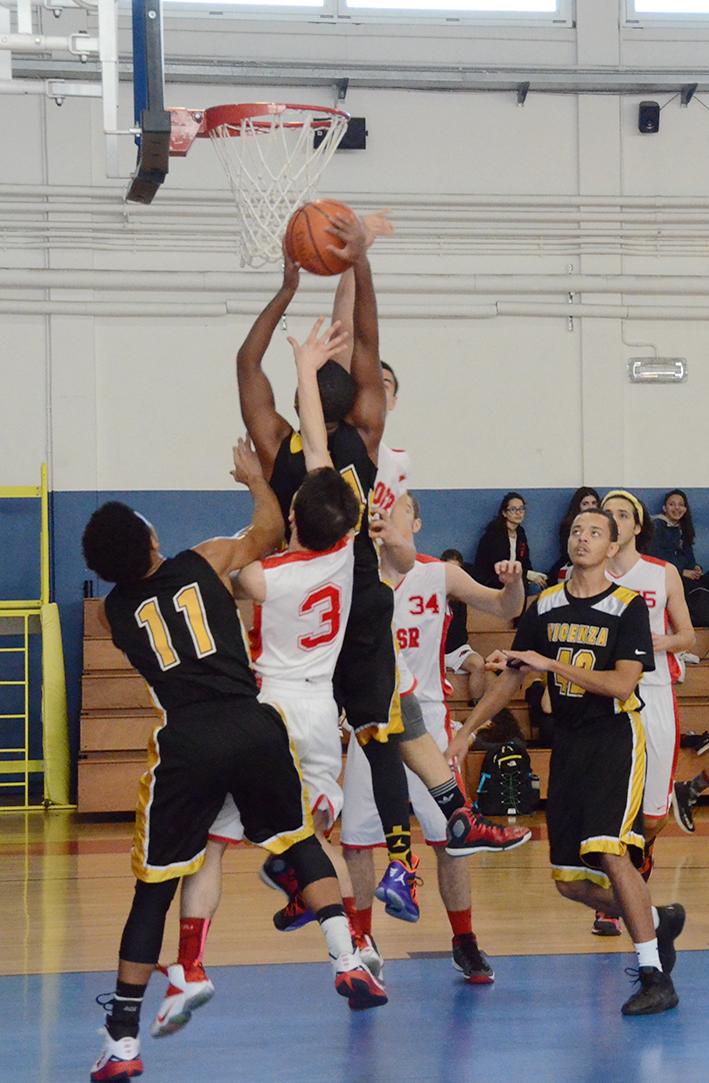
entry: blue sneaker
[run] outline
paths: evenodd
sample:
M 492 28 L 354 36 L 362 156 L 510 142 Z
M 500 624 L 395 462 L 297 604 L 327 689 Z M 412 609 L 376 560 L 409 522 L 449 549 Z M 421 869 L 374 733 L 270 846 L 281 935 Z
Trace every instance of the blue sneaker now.
M 417 885 L 420 881 L 416 874 L 420 858 L 413 856 L 411 870 L 400 861 L 396 860 L 390 862 L 380 882 L 375 891 L 375 897 L 385 903 L 385 912 L 389 915 L 411 923 L 419 921 L 420 911 L 417 899 Z

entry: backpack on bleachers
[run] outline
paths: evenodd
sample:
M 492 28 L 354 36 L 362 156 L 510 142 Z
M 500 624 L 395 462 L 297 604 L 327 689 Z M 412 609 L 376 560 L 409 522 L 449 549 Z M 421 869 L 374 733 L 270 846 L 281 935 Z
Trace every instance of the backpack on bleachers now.
M 539 797 L 539 779 L 532 773 L 530 757 L 524 744 L 516 739 L 488 750 L 484 759 L 477 794 L 476 805 L 482 814 L 495 816 L 531 814 L 537 806 Z

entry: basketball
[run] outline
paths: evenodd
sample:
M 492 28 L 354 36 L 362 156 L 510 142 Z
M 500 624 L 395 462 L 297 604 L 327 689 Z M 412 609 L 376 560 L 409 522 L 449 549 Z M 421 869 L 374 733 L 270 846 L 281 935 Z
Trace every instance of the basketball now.
M 332 200 L 319 200 L 306 204 L 294 212 L 288 223 L 285 234 L 285 245 L 290 257 L 308 271 L 314 274 L 325 276 L 340 274 L 346 270 L 350 264 L 329 250 L 329 246 L 343 247 L 342 241 L 327 230 L 334 224 L 336 214 L 352 220 L 356 215 L 348 205 Z

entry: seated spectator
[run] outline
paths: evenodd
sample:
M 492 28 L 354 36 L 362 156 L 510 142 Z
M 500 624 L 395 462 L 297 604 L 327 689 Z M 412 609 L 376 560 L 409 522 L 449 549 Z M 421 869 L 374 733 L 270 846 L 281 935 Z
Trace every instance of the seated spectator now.
M 581 512 L 587 511 L 600 505 L 600 498 L 598 493 L 593 487 L 581 486 L 575 491 L 570 500 L 568 506 L 559 526 L 559 558 L 548 574 L 548 579 L 552 584 L 565 576 L 559 576 L 560 569 L 568 565 L 568 542 L 571 525 L 576 516 Z
M 472 649 L 468 642 L 467 619 L 467 608 L 466 603 L 449 598 L 448 606 L 451 617 L 446 636 L 444 651 L 445 668 L 455 674 L 468 674 L 468 690 L 469 706 L 473 706 L 483 695 L 489 682 L 495 679 L 493 674 L 486 673 L 484 658 Z M 447 549 L 441 555 L 440 560 L 454 563 L 468 571 L 461 553 L 454 549 Z
M 502 585 L 495 572 L 495 564 L 504 560 L 516 560 L 521 563 L 528 586 L 528 593 L 535 593 L 544 588 L 547 580 L 545 574 L 532 570 L 531 559 L 526 534 L 522 525 L 526 511 L 526 505 L 523 497 L 516 491 L 506 493 L 501 502 L 496 516 L 488 523 L 480 540 L 475 558 L 473 576 L 476 580 L 486 586 L 499 589 Z
M 654 535 L 648 551 L 650 555 L 662 559 L 675 565 L 682 576 L 686 593 L 702 578 L 703 570 L 696 561 L 693 549 L 695 533 L 691 511 L 686 493 L 675 488 L 664 495 L 661 515 L 653 517 L 654 527 Z

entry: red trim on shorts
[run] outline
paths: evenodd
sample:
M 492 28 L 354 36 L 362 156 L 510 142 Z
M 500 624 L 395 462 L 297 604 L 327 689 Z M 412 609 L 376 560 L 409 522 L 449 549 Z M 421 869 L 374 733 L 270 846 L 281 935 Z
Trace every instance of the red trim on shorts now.
M 379 848 L 386 848 L 386 843 L 382 842 L 374 844 L 360 845 L 341 842 L 340 844 L 342 850 L 349 850 L 353 851 L 362 850 L 371 850 Z
M 245 844 L 246 839 L 237 840 L 210 833 L 208 835 L 208 840 L 225 843 L 232 846 L 237 846 Z
M 334 825 L 335 817 L 334 806 L 325 793 L 320 793 L 315 802 L 311 807 L 312 814 L 322 809 L 322 803 L 324 802 L 329 812 L 329 817 L 332 822 L 330 826 L 325 833 L 328 837 Z
M 261 562 L 264 569 L 276 567 L 291 563 L 295 563 L 312 560 L 338 552 L 347 546 L 353 540 L 345 536 L 332 547 L 326 550 L 320 551 L 313 551 L 309 550 L 303 551 L 287 552 L 283 554 L 275 555 L 266 558 Z
M 671 688 L 673 702 L 675 725 L 675 745 L 669 785 L 668 798 L 668 812 L 671 805 L 671 801 L 677 769 L 680 747 L 680 736 L 681 738 L 679 711 L 674 687 Z
M 413 679 L 414 682 L 412 686 L 403 692 L 400 690 L 399 694 L 401 699 L 403 698 L 414 693 L 414 692 L 418 686 L 418 681 L 414 676 Z

